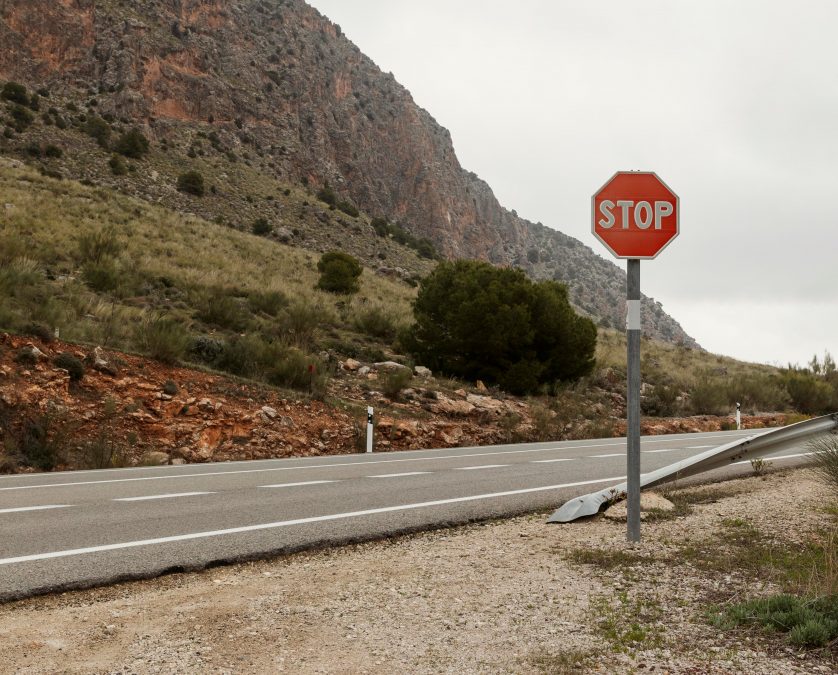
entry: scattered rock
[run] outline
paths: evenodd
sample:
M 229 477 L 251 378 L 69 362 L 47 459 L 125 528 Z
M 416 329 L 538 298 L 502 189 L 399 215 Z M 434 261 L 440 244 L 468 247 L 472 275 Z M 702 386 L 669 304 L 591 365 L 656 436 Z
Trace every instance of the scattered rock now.
M 348 358 L 347 360 L 342 363 L 342 369 L 350 372 L 354 372 L 358 370 L 361 366 L 360 362 L 352 358 Z
M 665 498 L 658 494 L 653 492 L 641 492 L 640 506 L 641 510 L 641 520 L 645 519 L 645 513 L 652 510 L 661 511 L 671 511 L 675 509 L 674 504 Z M 627 520 L 627 504 L 625 500 L 621 500 L 607 508 L 603 515 L 606 519 L 624 522 Z
M 475 386 L 476 389 L 481 392 L 486 392 L 489 390 L 488 389 L 482 380 L 477 380 Z
M 399 370 L 408 369 L 408 367 L 402 364 L 398 363 L 394 361 L 386 361 L 382 362 L 378 362 L 374 364 L 375 368 L 379 370 L 387 372 L 390 371 L 390 372 Z
M 170 464 L 170 457 L 167 453 L 160 451 L 147 451 L 140 457 L 140 464 L 144 466 L 157 466 Z
M 414 374 L 419 377 L 426 378 L 432 378 L 432 372 L 429 368 L 422 366 L 414 366 Z

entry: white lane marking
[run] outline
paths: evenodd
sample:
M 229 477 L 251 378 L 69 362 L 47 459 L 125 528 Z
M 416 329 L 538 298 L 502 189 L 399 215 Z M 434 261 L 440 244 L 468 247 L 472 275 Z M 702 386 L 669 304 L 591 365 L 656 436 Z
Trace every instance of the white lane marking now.
M 173 475 L 151 476 L 99 480 L 0 487 L 0 492 L 16 490 L 39 489 L 129 482 L 234 475 L 267 472 L 324 469 L 337 467 L 364 466 L 379 464 L 457 459 L 473 457 L 557 451 L 616 446 L 625 446 L 625 439 L 614 442 L 544 448 L 538 448 L 493 452 L 486 452 L 451 455 L 394 459 L 346 462 L 298 466 L 191 473 L 186 473 Z M 672 443 L 672 438 L 660 439 L 644 437 L 642 443 Z M 719 436 L 719 438 L 732 438 L 732 435 Z M 288 461 L 287 458 L 275 461 Z M 7 477 L 13 479 L 20 475 Z M 711 436 L 704 438 L 715 438 Z
M 377 508 L 290 520 L 178 535 L 65 550 L 0 559 L 0 565 L 5 565 L 51 559 L 152 545 L 184 541 L 273 529 L 318 522 L 323 522 L 438 506 L 548 491 L 566 488 L 625 480 L 626 476 L 621 476 L 562 484 L 430 501 Z
M 696 446 L 687 446 L 686 450 L 687 449 L 706 449 L 716 447 L 718 447 L 714 445 L 700 445 Z
M 589 458 L 604 458 L 619 457 L 623 457 L 626 455 L 623 453 L 616 453 L 614 454 L 605 454 L 589 456 Z
M 558 459 L 536 460 L 531 460 L 530 464 L 531 463 L 552 463 L 570 461 L 574 461 L 575 458 L 556 458 Z
M 111 501 L 126 502 L 131 502 L 164 499 L 197 496 L 216 494 L 215 492 L 188 492 L 184 493 L 173 493 L 153 495 L 124 498 L 116 498 Z
M 333 483 L 339 481 L 329 480 L 315 480 L 317 481 L 294 482 L 292 483 L 276 484 L 260 486 L 258 487 L 265 488 L 278 488 L 293 487 L 315 485 Z
M 422 471 L 415 472 L 407 472 L 401 473 L 383 474 L 366 476 L 369 478 L 393 478 L 410 476 L 423 475 L 428 475 L 434 472 Z
M 483 465 L 464 467 L 457 467 L 453 470 L 475 470 L 497 468 L 502 468 L 510 465 L 494 464 L 490 465 Z
M 73 505 L 42 505 L 40 506 L 22 507 L 14 508 L 0 509 L 0 514 L 14 513 L 35 511 L 44 510 L 67 508 L 71 507 Z
M 684 450 L 684 448 L 664 448 L 666 449 L 648 450 L 641 451 L 645 454 L 654 454 L 671 452 L 676 451 Z

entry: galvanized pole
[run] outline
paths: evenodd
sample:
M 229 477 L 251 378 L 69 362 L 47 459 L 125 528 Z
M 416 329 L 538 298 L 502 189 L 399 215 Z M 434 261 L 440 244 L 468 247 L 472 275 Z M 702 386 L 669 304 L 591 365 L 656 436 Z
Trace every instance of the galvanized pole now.
M 640 366 L 641 330 L 640 307 L 640 259 L 628 259 L 627 264 L 627 430 L 627 541 L 632 542 L 640 542 L 640 387 L 641 383 Z

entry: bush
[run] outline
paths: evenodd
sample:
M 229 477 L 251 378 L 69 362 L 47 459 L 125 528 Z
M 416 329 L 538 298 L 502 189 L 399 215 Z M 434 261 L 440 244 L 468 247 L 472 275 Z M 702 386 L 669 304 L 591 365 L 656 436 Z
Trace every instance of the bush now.
M 333 207 L 337 205 L 338 200 L 337 196 L 327 182 L 322 189 L 317 192 L 317 198 L 321 201 Z
M 695 414 L 724 415 L 731 412 L 727 387 L 724 381 L 711 378 L 708 374 L 700 377 L 690 394 L 690 407 Z
M 805 414 L 825 414 L 831 412 L 836 403 L 836 392 L 827 382 L 806 371 L 790 369 L 784 373 L 783 381 L 795 410 Z
M 400 368 L 386 373 L 381 381 L 382 390 L 385 395 L 392 400 L 398 400 L 402 391 L 408 386 L 412 378 L 412 374 L 409 368 Z
M 109 166 L 114 176 L 122 176 L 128 174 L 129 170 L 127 165 L 121 156 L 114 154 L 109 161 Z
M 815 468 L 825 482 L 831 486 L 836 496 L 838 496 L 838 437 L 831 435 L 810 441 L 808 445 L 810 450 L 814 455 Z
M 373 306 L 362 308 L 357 310 L 353 321 L 355 328 L 364 333 L 370 336 L 390 341 L 396 338 L 397 328 L 391 317 L 381 307 Z
M 319 360 L 299 350 L 293 348 L 288 350 L 266 370 L 266 381 L 275 386 L 289 388 L 301 391 L 307 391 L 314 397 L 320 399 L 325 395 L 327 379 L 323 367 Z
M 12 117 L 14 128 L 18 133 L 25 131 L 34 121 L 34 115 L 25 107 L 18 105 L 14 105 L 10 112 Z
M 201 296 L 198 301 L 197 318 L 207 324 L 220 328 L 238 331 L 244 330 L 250 324 L 250 317 L 240 301 L 229 292 L 221 289 L 212 289 Z
M 112 131 L 110 125 L 103 119 L 95 115 L 92 115 L 85 120 L 83 129 L 86 134 L 95 139 L 100 147 L 107 149 L 109 145 Z
M 361 264 L 357 259 L 346 253 L 339 251 L 331 251 L 322 255 L 317 267 L 320 274 L 320 278 L 317 284 L 317 288 L 333 293 L 347 295 L 359 291 L 359 279 L 363 271 Z
M 115 261 L 110 258 L 105 258 L 98 262 L 88 262 L 82 268 L 82 277 L 86 285 L 92 290 L 102 293 L 113 291 L 119 286 L 120 280 L 120 271 Z
M 196 171 L 190 171 L 179 175 L 177 182 L 177 187 L 178 191 L 200 197 L 204 196 L 205 192 L 205 185 L 203 175 Z
M 47 326 L 42 323 L 32 322 L 23 327 L 22 334 L 29 335 L 37 338 L 48 345 L 54 338 L 54 332 Z
M 62 352 L 55 358 L 53 362 L 56 367 L 61 368 L 68 371 L 71 381 L 77 382 L 82 380 L 85 374 L 85 368 L 83 363 L 76 357 L 68 353 Z
M 289 304 L 287 296 L 280 291 L 265 291 L 251 293 L 248 299 L 249 304 L 252 311 L 265 314 L 274 317 L 278 316 L 281 310 Z
M 336 205 L 337 209 L 350 216 L 357 218 L 360 214 L 358 208 L 352 203 L 348 201 L 339 201 Z
M 4 99 L 23 106 L 29 105 L 30 101 L 26 87 L 19 83 L 10 81 L 5 84 L 0 92 L 0 98 Z
M 182 323 L 170 318 L 158 314 L 147 318 L 140 323 L 136 329 L 134 338 L 137 346 L 150 357 L 166 364 L 176 364 L 182 359 L 190 343 L 190 336 Z
M 192 341 L 189 347 L 189 354 L 195 357 L 204 363 L 211 364 L 216 362 L 224 351 L 225 345 L 223 341 L 206 336 L 199 336 Z
M 136 126 L 123 134 L 116 142 L 113 149 L 118 153 L 127 157 L 138 160 L 143 158 L 149 152 L 149 142 Z
M 280 328 L 284 334 L 283 338 L 287 343 L 292 344 L 303 350 L 308 350 L 313 346 L 318 330 L 325 320 L 323 309 L 316 305 L 308 304 L 302 301 L 296 301 L 289 304 L 281 313 L 278 318 Z
M 442 262 L 421 284 L 414 306 L 415 325 L 404 335 L 405 345 L 425 366 L 452 376 L 498 385 L 514 394 L 534 392 L 543 384 L 575 380 L 593 370 L 597 328 L 591 320 L 577 315 L 570 305 L 565 287 L 553 281 L 531 282 L 521 270 L 496 268 L 487 263 L 476 261 Z
M 53 144 L 48 144 L 44 150 L 44 155 L 49 158 L 61 158 L 63 155 L 63 150 L 59 147 Z
M 264 236 L 270 234 L 273 230 L 272 226 L 268 220 L 264 216 L 256 219 L 252 225 L 251 229 L 253 234 L 259 236 Z
M 109 258 L 117 256 L 121 250 L 121 246 L 116 228 L 111 224 L 99 230 L 85 233 L 79 237 L 78 246 L 78 255 L 82 263 L 100 263 Z

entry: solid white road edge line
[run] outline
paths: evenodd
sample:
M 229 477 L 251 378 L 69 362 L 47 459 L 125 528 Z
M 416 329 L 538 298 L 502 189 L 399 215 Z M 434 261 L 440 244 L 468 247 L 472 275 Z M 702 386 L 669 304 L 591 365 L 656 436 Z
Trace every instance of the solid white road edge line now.
M 14 508 L 0 509 L 0 514 L 14 513 L 35 511 L 44 510 L 67 508 L 71 507 L 73 505 L 43 505 L 41 506 L 22 507 Z
M 111 544 L 72 549 L 0 559 L 0 565 L 6 565 L 59 558 L 160 544 L 170 543 L 280 528 L 311 523 L 323 522 L 445 505 L 555 490 L 565 488 L 620 481 L 624 480 L 626 476 L 619 476 L 592 480 L 461 497 L 377 508 L 341 513 L 223 529 Z
M 131 502 L 153 500 L 174 498 L 217 494 L 214 492 L 187 492 L 185 493 L 173 493 L 125 498 L 115 498 L 111 501 L 124 502 Z
M 328 480 L 317 480 L 315 481 L 311 481 L 277 484 L 258 486 L 261 488 L 277 488 L 292 487 L 314 485 L 333 483 L 340 481 Z

